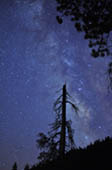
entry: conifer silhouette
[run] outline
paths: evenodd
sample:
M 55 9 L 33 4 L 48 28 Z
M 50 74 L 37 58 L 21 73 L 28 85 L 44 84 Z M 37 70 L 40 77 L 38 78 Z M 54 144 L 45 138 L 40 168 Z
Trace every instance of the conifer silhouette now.
M 29 164 L 26 164 L 24 168 L 24 170 L 30 170 Z
M 17 164 L 16 161 L 13 165 L 12 170 L 17 170 Z

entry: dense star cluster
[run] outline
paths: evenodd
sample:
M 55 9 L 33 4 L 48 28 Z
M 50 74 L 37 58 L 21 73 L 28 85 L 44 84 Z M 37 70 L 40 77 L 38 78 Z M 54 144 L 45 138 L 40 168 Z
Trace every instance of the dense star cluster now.
M 47 132 L 49 123 L 53 121 L 55 114 L 53 111 L 52 106 L 58 95 L 56 91 L 61 88 L 66 81 L 67 89 L 79 107 L 79 115 L 76 116 L 70 106 L 67 106 L 67 119 L 72 119 L 72 126 L 75 130 L 74 137 L 75 143 L 77 147 L 83 147 L 99 138 L 103 138 L 108 135 L 112 136 L 112 115 L 111 106 L 112 94 L 108 92 L 108 81 L 106 71 L 109 60 L 105 59 L 95 59 L 90 56 L 90 50 L 87 43 L 83 38 L 82 34 L 76 32 L 73 25 L 66 19 L 62 25 L 59 25 L 56 20 L 56 4 L 52 0 L 46 1 L 48 0 L 32 0 L 24 1 L 20 0 L 12 1 L 7 0 L 0 2 L 0 169 L 5 170 L 11 169 L 11 168 L 15 160 L 20 165 L 19 169 L 23 168 L 26 163 L 30 163 L 31 165 L 35 162 L 37 162 L 36 158 L 39 151 L 36 147 L 36 135 L 42 131 Z

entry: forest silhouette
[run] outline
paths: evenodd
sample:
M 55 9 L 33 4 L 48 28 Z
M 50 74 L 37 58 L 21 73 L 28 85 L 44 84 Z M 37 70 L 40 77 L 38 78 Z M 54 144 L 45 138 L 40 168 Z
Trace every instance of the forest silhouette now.
M 56 113 L 56 115 L 54 123 L 50 124 L 50 130 L 47 135 L 43 133 L 39 133 L 37 141 L 36 141 L 38 149 L 42 150 L 39 155 L 38 158 L 39 162 L 34 165 L 31 168 L 28 163 L 24 168 L 24 170 L 43 170 L 47 169 L 51 170 L 74 169 L 78 170 L 83 169 L 89 170 L 92 169 L 101 169 L 102 165 L 104 169 L 110 169 L 111 165 L 112 142 L 112 138 L 108 137 L 102 140 L 98 140 L 84 148 L 77 148 L 73 137 L 73 130 L 71 126 L 71 120 L 67 120 L 66 117 L 66 104 L 68 103 L 72 106 L 76 113 L 77 114 L 80 109 L 72 102 L 72 98 L 69 94 L 66 88 L 66 84 L 64 84 L 62 90 L 62 94 L 59 96 L 54 104 L 54 110 Z M 16 161 L 12 168 L 12 170 L 16 170 L 18 169 Z
M 111 169 L 111 162 L 112 144 L 112 138 L 108 137 L 105 138 L 105 139 L 101 141 L 99 140 L 95 141 L 94 144 L 91 144 L 84 148 L 73 149 L 66 153 L 64 159 L 60 159 L 60 157 L 52 161 L 49 161 L 49 160 L 42 164 L 40 163 L 31 167 L 30 170 L 40 170 L 47 169 L 52 170 L 65 169 L 69 170 L 70 168 L 71 170 L 74 169 L 78 170 L 83 169 L 87 170 L 94 169 L 102 169 L 103 166 L 103 169 Z
M 105 138 L 105 139 L 101 141 L 99 140 L 95 141 L 94 143 L 89 145 L 85 148 L 83 148 L 73 149 L 66 153 L 64 159 L 60 159 L 60 157 L 56 157 L 58 158 L 51 161 L 47 160 L 46 162 L 42 163 L 41 162 L 36 164 L 31 167 L 27 166 L 25 166 L 24 170 L 60 170 L 64 169 L 69 170 L 70 168 L 70 170 L 74 169 L 78 170 L 82 169 L 87 170 L 94 169 L 94 170 L 98 169 L 102 169 L 102 168 L 106 170 L 107 169 L 111 169 L 112 165 L 111 166 L 112 162 L 111 158 L 112 150 L 112 138 L 108 137 Z M 17 170 L 17 167 L 15 166 L 12 167 L 15 168 L 11 170 Z

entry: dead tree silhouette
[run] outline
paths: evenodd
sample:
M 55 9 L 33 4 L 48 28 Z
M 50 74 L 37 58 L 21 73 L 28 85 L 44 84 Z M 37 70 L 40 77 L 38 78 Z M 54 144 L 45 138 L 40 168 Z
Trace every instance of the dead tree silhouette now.
M 77 114 L 78 112 L 78 107 L 72 102 L 72 98 L 67 91 L 66 86 L 66 84 L 64 84 L 62 90 L 62 94 L 59 96 L 54 104 L 53 108 L 56 113 L 55 121 L 54 122 L 50 124 L 50 131 L 48 132 L 48 136 L 47 136 L 43 133 L 39 133 L 38 137 L 40 138 L 38 139 L 37 140 L 37 146 L 41 148 L 39 149 L 47 149 L 46 153 L 45 150 L 42 152 L 40 154 L 38 158 L 45 161 L 48 160 L 52 160 L 56 158 L 58 156 L 63 159 L 67 150 L 67 148 L 71 149 L 75 147 L 75 143 L 73 137 L 73 130 L 71 127 L 71 125 L 72 121 L 66 119 L 66 115 L 67 109 L 66 111 L 67 106 L 66 103 L 70 104 Z M 68 137 L 67 135 L 68 133 Z M 47 159 L 46 158 L 47 156 Z

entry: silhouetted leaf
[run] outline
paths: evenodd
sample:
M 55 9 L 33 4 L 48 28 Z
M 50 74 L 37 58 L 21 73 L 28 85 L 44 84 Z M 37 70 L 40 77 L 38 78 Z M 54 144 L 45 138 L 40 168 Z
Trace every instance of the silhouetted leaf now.
M 56 17 L 56 18 L 59 24 L 62 24 L 63 21 L 61 17 L 57 16 Z

